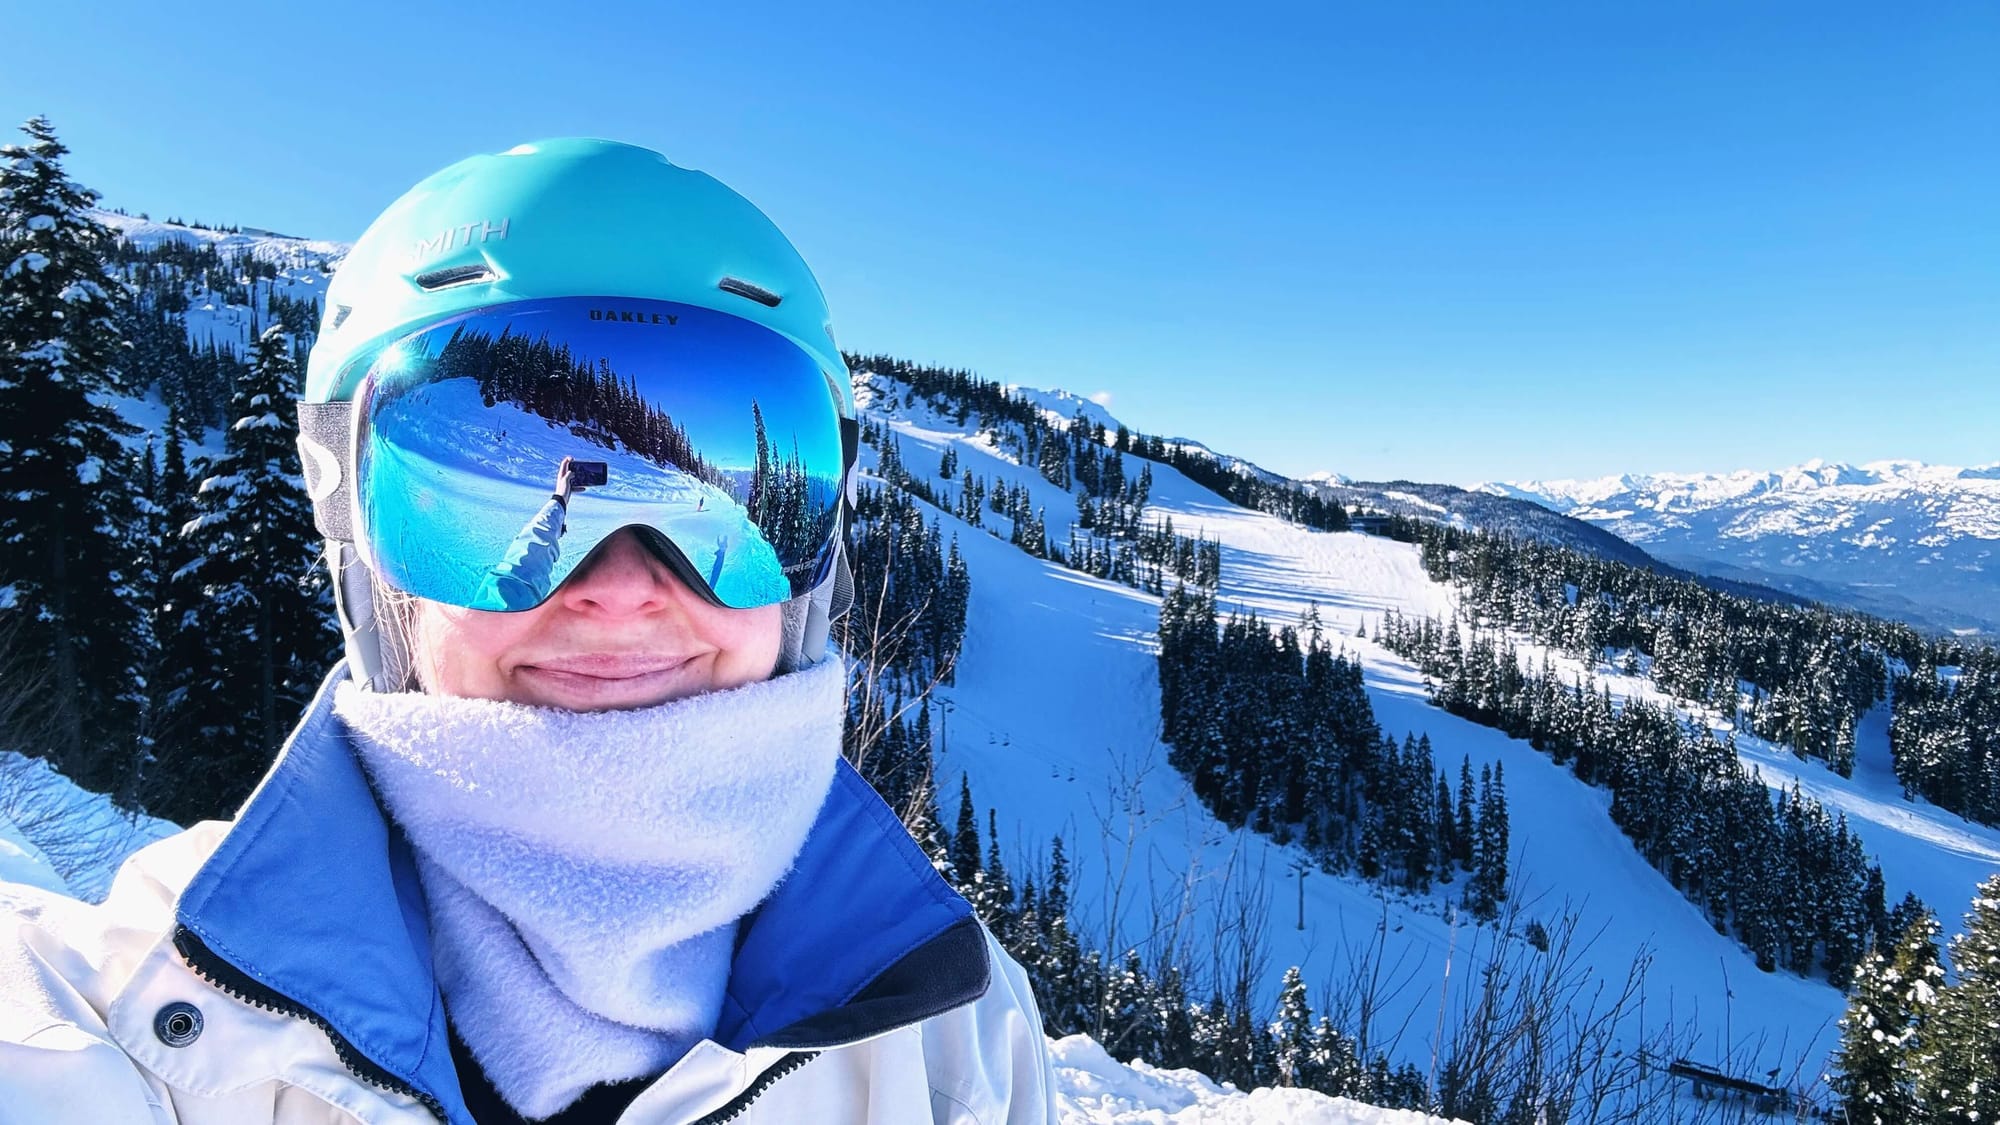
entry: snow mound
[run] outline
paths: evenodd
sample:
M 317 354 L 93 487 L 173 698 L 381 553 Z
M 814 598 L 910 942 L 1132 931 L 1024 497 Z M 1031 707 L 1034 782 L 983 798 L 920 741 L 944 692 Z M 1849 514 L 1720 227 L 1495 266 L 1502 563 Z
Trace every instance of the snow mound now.
M 72 892 L 39 847 L 20 833 L 10 820 L 0 818 L 0 882 L 20 883 L 66 895 Z
M 118 808 L 109 798 L 78 787 L 47 762 L 10 751 L 0 751 L 0 881 L 18 882 L 58 891 L 88 902 L 102 901 L 121 862 L 135 850 L 180 831 L 180 826 L 166 820 L 134 815 Z
M 1385 1109 L 1308 1090 L 1280 1088 L 1261 1088 L 1246 1092 L 1218 1084 L 1196 1070 L 1158 1069 L 1136 1060 L 1129 1065 L 1119 1063 L 1089 1036 L 1079 1034 L 1051 1041 L 1057 1081 L 1059 1120 L 1067 1125 L 1160 1125 L 1198 1122 L 1225 1125 L 1418 1125 L 1444 1120 L 1409 1110 Z

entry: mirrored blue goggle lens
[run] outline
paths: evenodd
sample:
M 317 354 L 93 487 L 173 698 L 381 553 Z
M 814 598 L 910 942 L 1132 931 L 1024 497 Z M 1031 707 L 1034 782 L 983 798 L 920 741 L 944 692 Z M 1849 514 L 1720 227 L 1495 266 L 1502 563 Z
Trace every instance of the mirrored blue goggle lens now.
M 836 534 L 844 462 L 839 419 L 826 379 L 813 357 L 780 335 L 746 320 L 698 307 L 656 301 L 569 298 L 498 306 L 446 321 L 400 340 L 377 354 L 356 398 L 361 427 L 356 457 L 359 527 L 367 562 L 393 587 L 430 600 L 480 610 L 522 610 L 540 604 L 605 538 L 630 525 L 656 532 L 685 580 L 724 606 L 746 609 L 782 602 L 810 590 L 825 572 Z M 552 501 L 563 459 L 571 459 L 573 490 L 566 512 Z

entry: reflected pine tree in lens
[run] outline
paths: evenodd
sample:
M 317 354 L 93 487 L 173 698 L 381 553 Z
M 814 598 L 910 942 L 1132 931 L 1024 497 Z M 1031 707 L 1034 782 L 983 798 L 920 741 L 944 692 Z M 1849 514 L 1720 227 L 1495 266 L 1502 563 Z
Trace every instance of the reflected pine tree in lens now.
M 753 401 L 752 414 L 755 437 L 755 456 L 748 502 L 750 517 L 781 559 L 794 560 L 810 557 L 826 539 L 834 501 L 833 490 L 826 482 L 813 480 L 794 437 L 789 457 L 781 462 L 776 459 L 760 403 Z
M 768 434 L 760 403 L 753 399 L 752 412 L 755 440 L 755 456 L 752 480 L 747 502 L 750 518 L 758 527 L 767 527 L 773 472 Z

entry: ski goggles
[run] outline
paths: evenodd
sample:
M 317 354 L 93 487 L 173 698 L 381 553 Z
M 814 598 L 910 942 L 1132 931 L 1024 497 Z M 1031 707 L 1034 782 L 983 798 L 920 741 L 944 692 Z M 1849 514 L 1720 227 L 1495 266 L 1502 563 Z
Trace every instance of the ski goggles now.
M 672 302 L 616 298 L 559 298 L 492 306 L 427 326 L 374 352 L 353 401 L 352 531 L 363 561 L 390 586 L 425 599 L 474 610 L 513 611 L 539 606 L 607 538 L 630 527 L 699 594 L 726 608 L 747 609 L 783 602 L 815 588 L 835 564 L 845 475 L 852 458 L 853 422 L 841 418 L 829 379 L 809 353 L 773 330 L 732 315 Z M 570 492 L 566 505 L 557 498 L 566 466 Z

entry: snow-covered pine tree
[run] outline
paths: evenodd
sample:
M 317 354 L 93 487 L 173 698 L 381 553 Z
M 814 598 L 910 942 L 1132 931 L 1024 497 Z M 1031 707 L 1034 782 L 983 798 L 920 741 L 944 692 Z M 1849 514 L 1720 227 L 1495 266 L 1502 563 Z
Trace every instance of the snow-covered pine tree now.
M 1509 877 L 1510 824 L 1507 802 L 1503 762 L 1496 761 L 1493 766 L 1493 786 L 1490 802 L 1483 801 L 1479 813 L 1479 860 L 1493 898 L 1497 902 L 1507 898 Z
M 1400 858 L 1405 886 L 1419 894 L 1429 890 L 1434 872 L 1432 860 L 1436 851 L 1439 827 L 1428 786 L 1433 770 L 1433 750 L 1427 733 L 1414 739 L 1406 735 L 1403 759 L 1403 774 L 1398 785 L 1397 800 L 1404 805 L 1401 844 L 1403 854 Z
M 1046 886 L 1037 912 L 1042 931 L 1040 945 L 1046 951 L 1040 964 L 1026 967 L 1036 979 L 1039 997 L 1046 1002 L 1042 1014 L 1045 1022 L 1055 1033 L 1066 1034 L 1089 1027 L 1087 1007 L 1096 1004 L 1096 993 L 1085 991 L 1082 968 L 1082 952 L 1070 921 L 1069 868 L 1061 835 L 1052 838 Z
M 1936 941 L 1937 921 L 1926 912 L 1908 926 L 1899 945 L 1891 950 L 1870 949 L 1855 973 L 1848 1009 L 1840 1022 L 1841 1044 L 1833 1060 L 1832 1089 L 1841 1096 L 1846 1120 L 1856 1125 L 1912 1125 L 1921 1119 L 1917 1085 L 1919 1055 L 1927 1038 L 1926 1027 L 1944 977 Z
M 1436 801 L 1433 817 L 1436 828 L 1434 865 L 1439 883 L 1449 883 L 1453 881 L 1455 841 L 1455 825 L 1453 803 L 1446 772 L 1440 768 L 1436 777 Z
M 1162 1067 L 1190 1067 L 1197 1062 L 1192 1010 L 1187 993 L 1185 977 L 1177 966 L 1167 963 L 1162 966 L 1153 996 L 1156 1010 L 1155 1022 L 1159 1030 L 1158 1058 L 1149 1060 Z
M 1490 921 L 1497 916 L 1500 902 L 1505 898 L 1507 878 L 1508 825 L 1504 793 L 1504 777 L 1499 763 L 1481 770 L 1477 820 L 1474 869 L 1465 892 L 1465 902 L 1469 910 L 1482 921 Z
M 1207 1001 L 1191 1005 L 1190 1020 L 1193 1058 L 1190 1065 L 1217 1080 L 1227 1080 L 1224 1075 L 1235 1066 L 1234 1060 L 1240 1052 L 1232 1048 L 1232 1032 L 1227 1004 L 1218 989 Z
M 1119 968 L 1108 969 L 1095 1037 L 1118 1058 L 1138 1058 L 1157 1063 L 1162 1035 L 1154 980 L 1147 971 L 1136 949 L 1128 949 Z
M 148 600 L 155 651 L 147 674 L 147 699 L 143 721 L 147 753 L 132 784 L 137 805 L 151 810 L 175 807 L 175 794 L 189 784 L 188 758 L 205 754 L 208 748 L 188 721 L 186 700 L 197 675 L 214 661 L 204 613 L 209 607 L 198 580 L 186 571 L 195 558 L 192 543 L 180 532 L 194 516 L 197 478 L 191 474 L 186 455 L 187 439 L 180 410 L 171 407 L 150 509 L 157 532 L 145 572 L 151 583 Z
M 1315 1028 L 1313 1050 L 1314 1064 L 1318 1072 L 1317 1089 L 1332 1096 L 1361 1098 L 1368 1093 L 1369 1081 L 1368 1071 L 1359 1060 L 1354 1041 L 1336 1028 L 1328 1017 L 1321 1015 Z
M 1462 758 L 1452 837 L 1454 858 L 1458 865 L 1471 871 L 1477 839 L 1474 796 L 1474 779 L 1468 755 Z
M 1278 1084 L 1287 1087 L 1319 1088 L 1323 1076 L 1314 1052 L 1314 1029 L 1304 981 L 1298 966 L 1289 966 L 1283 976 L 1276 1015 L 1267 1030 L 1273 1044 L 1274 1062 Z
M 290 412 L 300 390 L 289 341 L 275 323 L 256 340 L 250 365 L 235 390 L 223 454 L 207 464 L 195 497 L 195 515 L 183 529 L 195 556 L 181 574 L 197 582 L 205 602 L 196 612 L 208 641 L 206 658 L 192 676 L 179 726 L 185 737 L 199 740 L 200 751 L 183 756 L 197 780 L 155 813 L 181 819 L 225 813 L 244 797 L 275 755 L 289 719 L 306 701 L 335 656 L 339 641 L 328 588 L 316 561 L 321 545 L 315 535 L 309 501 L 295 466 L 296 425 Z
M 13 684 L 31 684 L 10 741 L 46 756 L 78 783 L 113 793 L 126 788 L 138 709 L 130 689 L 143 655 L 143 593 L 133 588 L 127 536 L 134 514 L 133 483 L 118 471 L 125 455 L 119 439 L 137 433 L 102 400 L 120 389 L 123 343 L 104 255 L 112 235 L 88 213 L 98 195 L 67 177 L 61 163 L 67 152 L 47 118 L 35 117 L 22 126 L 29 143 L 0 147 L 0 612 L 10 616 L 11 652 L 0 653 L 1 673 Z
M 1932 1121 L 1969 1122 L 2000 1122 L 2000 874 L 1979 884 L 1962 933 L 1951 941 L 1950 952 L 1955 981 L 1939 993 L 1920 1052 L 1918 1097 Z
M 127 808 L 138 804 L 143 779 L 154 758 L 153 750 L 159 727 L 158 690 L 162 667 L 157 608 L 166 583 L 158 545 L 171 535 L 165 509 L 159 504 L 163 471 L 156 440 L 149 436 L 142 448 L 127 451 L 118 476 L 134 486 L 125 532 L 125 554 L 131 561 L 130 581 L 142 600 L 137 624 L 140 631 L 139 659 L 128 689 L 136 710 L 131 756 L 122 780 L 122 791 L 113 796 Z

